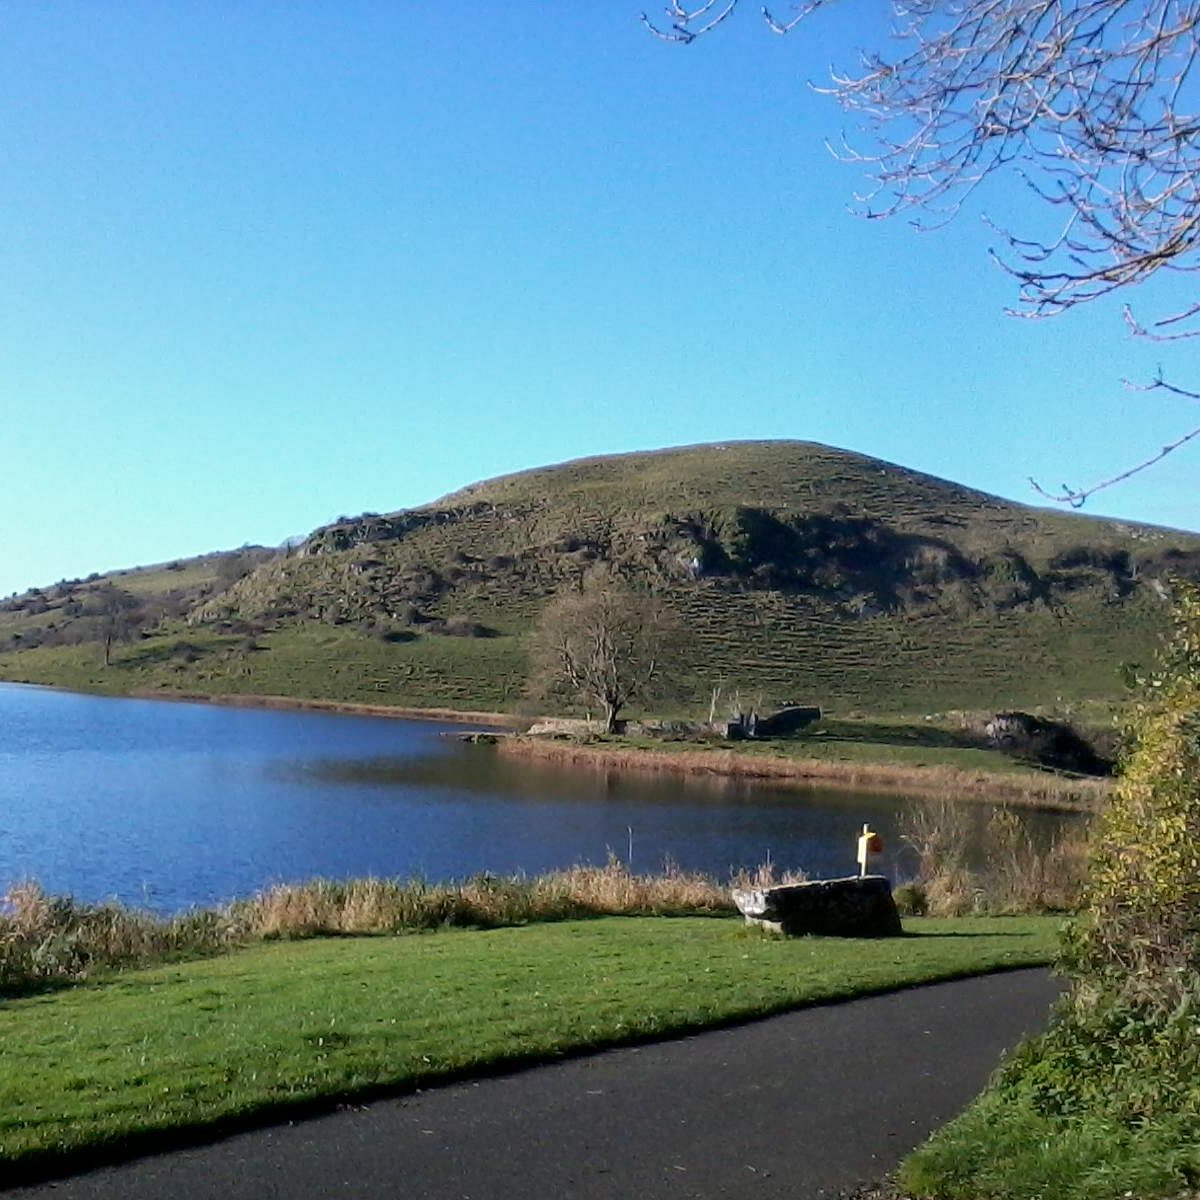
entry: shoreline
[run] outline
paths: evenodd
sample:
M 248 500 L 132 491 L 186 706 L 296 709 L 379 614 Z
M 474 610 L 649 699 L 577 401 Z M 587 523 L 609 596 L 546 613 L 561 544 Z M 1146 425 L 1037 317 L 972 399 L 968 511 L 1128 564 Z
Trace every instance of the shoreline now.
M 1003 803 L 1080 813 L 1094 811 L 1112 783 L 1102 780 L 1023 777 L 946 767 L 913 767 L 881 762 L 847 762 L 745 754 L 729 749 L 714 750 L 694 749 L 668 750 L 591 746 L 509 735 L 496 739 L 497 753 L 565 766 L 717 776 L 799 789 L 818 787 L 931 796 L 951 796 L 958 799 Z
M 528 719 L 507 713 L 443 708 L 424 708 L 249 693 L 212 693 L 150 689 L 138 689 L 122 694 L 132 699 L 211 704 L 222 706 L 273 710 L 314 711 L 351 715 L 434 721 L 462 724 L 478 723 L 493 727 L 511 729 L 528 724 Z
M 252 693 L 219 693 L 158 689 L 137 689 L 122 693 L 80 692 L 133 699 L 217 705 L 227 707 L 283 711 L 305 711 L 394 719 L 432 721 L 483 727 L 478 732 L 495 735 L 496 753 L 567 767 L 721 777 L 791 788 L 829 788 L 1021 805 L 1063 812 L 1093 812 L 1112 787 L 1111 780 L 1030 775 L 1024 776 L 940 766 L 913 766 L 877 761 L 855 762 L 746 753 L 731 749 L 679 749 L 607 746 L 523 736 L 531 718 L 497 711 L 428 708 Z M 57 690 L 80 691 L 51 684 L 37 684 Z

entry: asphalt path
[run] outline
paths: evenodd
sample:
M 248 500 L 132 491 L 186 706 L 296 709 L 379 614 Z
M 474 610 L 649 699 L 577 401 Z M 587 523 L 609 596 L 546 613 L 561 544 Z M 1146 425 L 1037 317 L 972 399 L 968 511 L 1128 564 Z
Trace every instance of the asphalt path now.
M 802 1011 L 681 1039 L 604 1052 L 471 1083 L 457 1084 L 134 1161 L 46 1184 L 8 1190 L 4 1200 L 505 1200 L 512 1198 L 579 1200 L 740 1197 L 809 1200 L 876 1180 L 980 1091 L 1004 1050 L 1043 1026 L 1059 986 L 1045 971 L 1025 970 L 918 988 Z

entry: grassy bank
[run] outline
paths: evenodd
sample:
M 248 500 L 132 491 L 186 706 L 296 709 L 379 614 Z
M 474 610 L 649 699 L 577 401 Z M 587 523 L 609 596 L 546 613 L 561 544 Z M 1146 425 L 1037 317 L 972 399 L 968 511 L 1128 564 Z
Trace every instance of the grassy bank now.
M 502 728 L 516 727 L 524 728 L 529 720 L 511 713 L 430 707 L 420 708 L 378 703 L 361 703 L 275 695 L 243 694 L 211 694 L 196 692 L 158 690 L 154 691 L 135 690 L 128 693 L 130 698 L 216 704 L 231 707 L 292 711 L 312 711 L 395 719 L 440 721 L 451 723 L 469 723 Z
M 980 1099 L 905 1162 L 899 1178 L 905 1192 L 948 1200 L 1161 1200 L 1194 1198 L 1200 1185 L 1200 1044 L 1195 1033 L 1199 998 L 1193 992 L 1192 1001 L 1167 1021 L 1152 1020 L 1128 1008 L 1087 1013 L 1064 1011 L 1046 1034 L 1023 1045 Z
M 933 749 L 854 739 L 851 735 L 825 741 L 810 737 L 790 741 L 705 745 L 693 742 L 666 747 L 660 742 L 619 738 L 567 740 L 520 736 L 501 739 L 496 745 L 503 754 L 565 765 L 614 770 L 655 770 L 697 775 L 719 775 L 766 782 L 777 786 L 826 787 L 993 801 L 1075 811 L 1094 809 L 1112 788 L 1109 780 L 1061 775 L 1024 766 L 995 751 L 976 749 Z
M 741 1020 L 811 1003 L 1049 960 L 1057 921 L 1046 918 L 906 922 L 906 938 L 877 943 L 828 939 L 775 939 L 751 933 L 736 919 L 602 919 L 480 931 L 445 931 L 418 936 L 327 939 L 262 945 L 219 958 L 127 973 L 105 982 L 7 1002 L 0 1007 L 0 1148 L 7 1179 L 147 1146 L 169 1130 L 187 1134 L 260 1121 L 351 1096 L 366 1096 L 592 1048 Z

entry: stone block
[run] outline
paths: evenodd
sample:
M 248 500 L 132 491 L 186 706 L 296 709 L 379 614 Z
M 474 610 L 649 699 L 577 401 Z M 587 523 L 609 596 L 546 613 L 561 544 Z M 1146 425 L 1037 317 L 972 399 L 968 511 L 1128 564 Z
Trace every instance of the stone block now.
M 812 935 L 866 938 L 900 936 L 903 931 L 888 879 L 880 874 L 829 880 L 818 880 L 763 889 L 733 890 L 733 900 L 748 922 L 789 936 Z

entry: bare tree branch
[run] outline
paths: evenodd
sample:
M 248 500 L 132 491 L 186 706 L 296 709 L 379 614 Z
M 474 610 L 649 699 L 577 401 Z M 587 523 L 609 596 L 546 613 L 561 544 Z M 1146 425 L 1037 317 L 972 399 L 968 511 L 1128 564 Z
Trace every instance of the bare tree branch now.
M 853 72 L 833 72 L 828 86 L 819 88 L 860 120 L 868 150 L 846 143 L 834 153 L 865 168 L 873 186 L 859 200 L 862 214 L 875 219 L 911 210 L 918 228 L 935 228 L 956 216 L 967 197 L 996 171 L 1015 169 L 1056 224 L 1052 236 L 1026 236 L 992 222 L 1004 245 L 992 256 L 1019 284 L 1015 316 L 1051 317 L 1167 272 L 1182 275 L 1200 270 L 1200 0 L 891 0 L 896 52 L 866 51 Z M 688 43 L 726 21 L 738 3 L 730 0 L 712 16 L 716 0 L 690 10 L 670 0 L 670 32 L 654 31 L 667 40 Z M 1144 325 L 1126 309 L 1126 321 L 1135 336 L 1173 342 L 1200 335 L 1200 300 Z M 1193 430 L 1136 466 L 1092 487 L 1043 496 L 1074 504 L 1149 467 L 1197 436 Z M 769 30 L 785 35 L 834 0 L 803 0 L 782 20 L 762 9 Z M 1151 385 L 1190 397 L 1159 379 Z
M 1063 484 L 1060 491 L 1055 493 L 1049 492 L 1031 477 L 1029 482 L 1037 493 L 1050 500 L 1080 509 L 1094 493 L 1122 482 L 1154 465 L 1181 447 L 1200 436 L 1200 426 L 1197 426 L 1136 465 L 1102 481 L 1085 488 L 1071 488 Z M 1134 385 L 1126 381 L 1126 386 L 1139 391 L 1163 390 L 1184 398 L 1200 401 L 1200 394 L 1169 383 L 1160 376 L 1150 385 Z
M 670 23 L 667 29 L 660 28 L 653 23 L 645 12 L 641 13 L 640 20 L 654 36 L 666 41 L 687 44 L 714 29 L 726 20 L 736 9 L 739 0 L 725 0 L 725 7 L 710 18 L 708 14 L 717 6 L 719 0 L 708 0 L 695 9 L 689 10 L 672 0 L 665 11 Z M 695 28 L 690 28 L 693 22 L 700 22 Z

